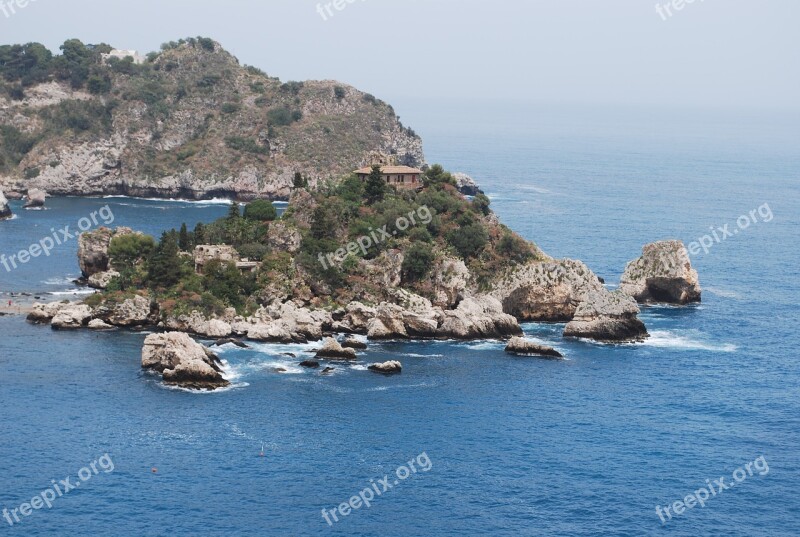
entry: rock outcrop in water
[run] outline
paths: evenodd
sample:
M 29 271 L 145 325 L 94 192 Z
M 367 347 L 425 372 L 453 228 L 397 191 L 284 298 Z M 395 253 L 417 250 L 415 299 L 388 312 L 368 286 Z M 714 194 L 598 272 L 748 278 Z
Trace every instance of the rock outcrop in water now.
M 683 305 L 701 301 L 701 290 L 697 271 L 692 267 L 688 252 L 681 241 L 664 241 L 646 245 L 643 249 L 643 255 L 626 266 L 620 285 L 620 290 L 631 296 L 639 303 L 663 303 Z
M 511 354 L 519 356 L 537 356 L 561 359 L 563 355 L 551 347 L 543 345 L 527 340 L 522 337 L 515 337 L 510 340 L 505 349 L 505 352 Z
M 150 334 L 145 340 L 141 356 L 142 368 L 161 373 L 165 383 L 195 390 L 213 390 L 224 387 L 230 384 L 223 376 L 223 371 L 220 359 L 208 349 L 190 338 L 187 334 L 178 332 L 158 334 Z
M 343 348 L 334 338 L 327 338 L 324 342 L 322 348 L 319 349 L 316 354 L 316 358 L 352 361 L 357 359 L 357 355 L 355 350 L 351 348 Z
M 44 207 L 47 195 L 46 191 L 36 188 L 32 188 L 28 190 L 26 198 L 26 202 L 23 207 L 26 209 L 40 209 Z
M 0 220 L 4 220 L 12 217 L 13 214 L 8 204 L 8 201 L 3 191 L 0 189 Z
M 566 327 L 564 333 L 565 337 L 587 338 L 603 342 L 619 342 L 640 341 L 648 337 L 646 327 L 638 318 L 640 310 L 636 302 L 629 296 L 619 291 L 611 292 L 604 289 L 598 292 L 594 291 L 589 293 L 577 309 L 574 319 Z
M 386 375 L 400 374 L 402 371 L 402 364 L 398 361 L 388 361 L 383 363 L 375 363 L 368 366 L 368 370 Z

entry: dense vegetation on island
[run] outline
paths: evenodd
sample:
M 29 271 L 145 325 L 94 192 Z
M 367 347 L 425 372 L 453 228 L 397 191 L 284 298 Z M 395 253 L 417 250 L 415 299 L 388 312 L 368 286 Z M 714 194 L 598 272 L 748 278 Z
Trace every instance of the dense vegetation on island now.
M 385 184 L 377 167 L 365 183 L 352 175 L 327 188 L 309 192 L 301 175 L 294 180 L 297 186 L 288 209 L 280 218 L 270 201 L 256 200 L 242 209 L 233 202 L 227 216 L 209 225 L 199 224 L 165 232 L 158 242 L 146 235 L 134 234 L 115 237 L 108 248 L 112 264 L 121 276 L 114 279 L 105 294 L 94 295 L 88 299 L 93 306 L 105 300 L 117 301 L 143 290 L 159 302 L 163 314 L 176 315 L 196 310 L 208 315 L 221 314 L 228 306 L 246 314 L 276 299 L 295 298 L 317 307 L 333 308 L 357 300 L 374 303 L 385 298 L 388 290 L 383 279 L 386 259 L 401 256 L 399 287 L 433 299 L 436 282 L 432 270 L 443 258 L 464 261 L 478 290 L 507 268 L 545 256 L 535 247 L 498 222 L 489 208 L 489 199 L 482 195 L 470 200 L 457 192 L 451 175 L 437 164 L 426 171 L 422 190 L 398 190 Z M 242 273 L 234 262 L 210 261 L 198 275 L 191 254 L 196 245 L 225 244 L 234 246 L 242 257 L 261 262 L 253 273 Z M 383 229 L 383 239 L 363 249 L 352 249 L 337 260 L 335 253 L 365 237 L 382 238 L 376 231 Z M 294 234 L 300 242 L 292 251 L 274 246 Z M 414 214 L 420 215 L 415 225 L 396 225 Z
M 158 52 L 149 53 L 143 63 L 106 56 L 113 48 L 106 44 L 88 45 L 75 38 L 65 42 L 56 55 L 39 43 L 0 46 L 0 185 L 7 191 L 23 191 L 31 185 L 58 194 L 117 194 L 192 197 L 228 196 L 246 200 L 264 197 L 288 199 L 294 174 L 299 171 L 315 185 L 341 177 L 376 152 L 395 158 L 398 163 L 419 166 L 425 163 L 420 139 L 412 130 L 403 126 L 391 106 L 370 95 L 334 81 L 283 82 L 255 67 L 244 66 L 212 39 L 200 37 L 165 43 Z

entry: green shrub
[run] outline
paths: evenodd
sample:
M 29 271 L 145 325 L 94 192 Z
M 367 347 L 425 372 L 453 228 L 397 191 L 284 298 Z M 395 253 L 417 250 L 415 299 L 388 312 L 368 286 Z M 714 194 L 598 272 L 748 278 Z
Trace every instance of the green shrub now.
M 345 98 L 346 94 L 346 91 L 344 87 L 338 85 L 334 87 L 334 95 L 337 100 L 341 100 Z
M 302 113 L 298 111 L 292 111 L 285 107 L 281 107 L 277 108 L 274 108 L 268 111 L 267 116 L 268 121 L 271 126 L 287 126 L 302 119 Z
M 269 248 L 265 245 L 260 243 L 248 243 L 239 246 L 237 250 L 242 257 L 254 261 L 262 261 L 269 252 Z
M 209 38 L 197 37 L 197 42 L 201 47 L 203 49 L 210 52 L 214 52 L 215 48 L 215 44 L 213 40 Z
M 487 244 L 488 240 L 488 232 L 479 224 L 474 224 L 469 226 L 452 230 L 447 235 L 447 240 L 456 250 L 462 258 L 466 260 L 473 257 L 477 257 Z
M 233 114 L 237 112 L 241 109 L 241 105 L 238 103 L 226 103 L 221 106 L 221 111 L 226 114 Z
M 239 151 L 256 154 L 267 155 L 271 152 L 268 147 L 260 145 L 257 141 L 251 138 L 247 138 L 238 136 L 225 137 L 226 145 L 230 148 Z
M 244 218 L 261 222 L 277 220 L 277 211 L 272 203 L 267 200 L 256 200 L 246 205 L 244 212 Z
M 24 170 L 24 174 L 23 174 L 25 179 L 32 179 L 37 178 L 40 174 L 41 173 L 39 168 L 37 167 L 33 167 L 35 168 L 28 168 Z
M 402 266 L 402 274 L 403 280 L 410 282 L 417 281 L 425 277 L 431 269 L 434 259 L 434 255 L 430 246 L 424 243 L 415 243 L 406 251 Z

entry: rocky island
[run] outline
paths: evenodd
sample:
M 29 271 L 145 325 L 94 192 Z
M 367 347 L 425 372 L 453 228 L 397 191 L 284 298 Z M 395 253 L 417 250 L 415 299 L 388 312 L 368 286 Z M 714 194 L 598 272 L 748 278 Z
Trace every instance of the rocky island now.
M 185 334 L 223 341 L 248 340 L 281 343 L 325 341 L 316 358 L 355 361 L 361 342 L 333 340 L 334 334 L 361 334 L 372 340 L 423 339 L 510 339 L 524 335 L 519 322 L 568 323 L 563 335 L 607 342 L 640 341 L 648 336 L 636 301 L 684 304 L 701 299 L 697 277 L 679 241 L 646 246 L 643 257 L 627 266 L 619 291 L 613 292 L 580 260 L 555 259 L 502 224 L 473 179 L 425 163 L 420 137 L 401 124 L 390 105 L 336 82 L 281 82 L 252 67 L 244 67 L 211 39 L 195 38 L 167 44 L 141 64 L 102 56 L 106 46 L 87 47 L 75 39 L 64 44 L 63 56 L 53 57 L 36 44 L 0 49 L 0 58 L 24 55 L 36 61 L 21 71 L 0 61 L 0 135 L 6 143 L 1 146 L 0 186 L 18 193 L 27 189 L 29 202 L 41 207 L 47 193 L 59 195 L 119 194 L 193 198 L 224 196 L 234 199 L 226 216 L 215 222 L 167 230 L 157 239 L 128 228 L 102 228 L 80 235 L 77 260 L 85 283 L 99 291 L 79 303 L 37 304 L 28 319 L 58 329 L 152 327 L 169 333 L 148 336 L 142 355 L 142 367 L 160 372 L 166 382 L 205 390 L 227 386 L 219 360 Z M 510 353 L 561 358 L 557 351 L 515 338 L 507 348 Z M 393 361 L 370 366 L 376 373 L 399 373 L 403 366 Z M 286 212 L 279 216 L 271 200 L 289 200 Z M 319 367 L 319 361 L 306 360 L 303 367 Z M 7 205 L 0 192 L 0 219 Z

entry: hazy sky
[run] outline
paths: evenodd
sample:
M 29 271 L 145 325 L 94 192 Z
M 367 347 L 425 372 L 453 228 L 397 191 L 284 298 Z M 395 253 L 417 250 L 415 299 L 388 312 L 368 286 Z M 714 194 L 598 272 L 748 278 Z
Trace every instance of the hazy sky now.
M 255 65 L 284 80 L 338 79 L 388 100 L 430 99 L 527 101 L 551 103 L 627 103 L 666 106 L 698 106 L 800 108 L 800 0 L 696 0 L 679 11 L 656 13 L 656 0 L 355 0 L 331 16 L 318 14 L 316 0 L 27 0 L 31 3 L 8 18 L 0 10 L 0 43 L 39 41 L 56 50 L 66 38 L 77 37 L 88 43 L 106 42 L 120 48 L 155 51 L 162 42 L 188 36 L 204 35 L 218 40 L 243 63 Z M 0 0 L 4 3 L 26 0 Z

